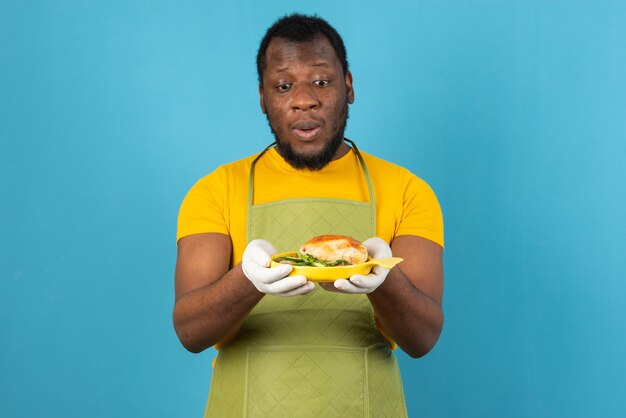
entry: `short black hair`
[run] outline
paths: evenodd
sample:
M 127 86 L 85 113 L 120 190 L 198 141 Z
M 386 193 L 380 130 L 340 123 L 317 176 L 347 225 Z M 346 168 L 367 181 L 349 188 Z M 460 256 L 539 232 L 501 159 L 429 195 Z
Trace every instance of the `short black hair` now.
M 297 13 L 293 13 L 282 17 L 272 24 L 267 31 L 260 44 L 257 54 L 256 60 L 259 83 L 263 84 L 263 76 L 266 65 L 266 52 L 271 40 L 276 37 L 295 42 L 312 42 L 316 36 L 320 34 L 326 37 L 332 46 L 342 66 L 343 71 L 345 76 L 348 70 L 348 66 L 347 55 L 344 43 L 338 32 L 325 20 L 316 15 L 306 15 Z

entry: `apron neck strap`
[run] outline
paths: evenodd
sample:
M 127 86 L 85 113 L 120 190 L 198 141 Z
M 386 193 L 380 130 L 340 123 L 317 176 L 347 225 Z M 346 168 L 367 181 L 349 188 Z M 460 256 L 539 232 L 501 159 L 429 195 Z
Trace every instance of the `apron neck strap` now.
M 347 138 L 343 139 L 350 144 L 359 160 L 363 171 L 366 182 L 368 187 L 369 197 L 370 203 L 375 206 L 375 197 L 373 187 L 369 173 L 369 172 L 362 156 L 355 143 L 351 140 Z
M 260 153 L 254 159 L 251 164 L 249 179 L 248 196 L 248 209 L 253 205 L 254 193 L 254 178 L 255 168 L 256 162 L 271 148 L 273 147 L 278 143 L 274 142 L 269 145 Z
M 356 155 L 362 168 L 368 189 L 370 205 L 371 204 L 375 206 L 375 197 L 371 180 L 367 167 L 362 156 L 355 143 L 348 138 L 344 138 L 344 141 L 349 143 Z M 249 179 L 248 196 L 248 207 L 253 206 L 254 194 L 254 176 L 256 163 L 268 150 L 276 145 L 276 141 L 269 145 L 258 155 L 254 159 L 251 164 Z

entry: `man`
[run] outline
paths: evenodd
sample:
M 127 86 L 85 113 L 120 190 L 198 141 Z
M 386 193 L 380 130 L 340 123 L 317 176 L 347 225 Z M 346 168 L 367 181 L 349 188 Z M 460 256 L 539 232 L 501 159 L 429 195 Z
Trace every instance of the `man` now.
M 443 224 L 437 199 L 426 183 L 405 169 L 358 151 L 344 136 L 349 104 L 354 102 L 354 92 L 343 41 L 332 27 L 321 18 L 294 14 L 280 19 L 269 28 L 257 52 L 260 104 L 276 140 L 276 146 L 261 153 L 221 167 L 197 183 L 185 197 L 179 216 L 174 327 L 184 347 L 196 353 L 215 345 L 218 350 L 205 417 L 407 416 L 397 362 L 391 351 L 397 344 L 412 357 L 424 356 L 436 343 L 444 323 L 441 307 L 443 288 L 442 258 Z M 357 275 L 318 286 L 303 276 L 289 276 L 292 266 L 269 267 L 270 258 L 278 251 L 294 251 L 312 236 L 331 233 L 352 236 L 364 242 L 372 258 L 399 256 L 405 260 L 390 271 L 376 266 L 368 276 Z

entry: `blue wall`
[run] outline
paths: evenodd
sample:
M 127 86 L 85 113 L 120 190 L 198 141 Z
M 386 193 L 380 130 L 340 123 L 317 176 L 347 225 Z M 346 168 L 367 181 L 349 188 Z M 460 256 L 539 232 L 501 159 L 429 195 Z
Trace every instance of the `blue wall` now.
M 347 132 L 365 150 L 407 167 L 430 183 L 440 198 L 446 222 L 446 324 L 439 344 L 425 359 L 413 360 L 399 353 L 411 417 L 624 417 L 626 409 L 622 396 L 626 385 L 626 186 L 626 5 L 620 1 L 495 1 L 347 2 L 319 1 L 315 8 L 294 6 L 294 1 L 257 2 L 147 1 L 4 1 L 0 3 L 0 237 L 0 408 L 6 417 L 199 417 L 206 398 L 214 351 L 192 356 L 179 345 L 171 325 L 176 217 L 181 200 L 194 181 L 220 164 L 252 154 L 272 140 L 258 105 L 254 57 L 263 30 L 278 16 L 289 11 L 319 12 L 344 35 L 355 79 L 356 99 Z

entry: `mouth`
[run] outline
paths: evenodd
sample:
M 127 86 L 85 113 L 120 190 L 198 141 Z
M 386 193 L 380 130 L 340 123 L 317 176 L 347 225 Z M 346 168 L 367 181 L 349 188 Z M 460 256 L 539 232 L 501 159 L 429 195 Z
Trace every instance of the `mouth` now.
M 299 121 L 292 126 L 292 130 L 299 138 L 304 139 L 309 139 L 313 138 L 318 134 L 321 129 L 321 123 L 314 121 Z

